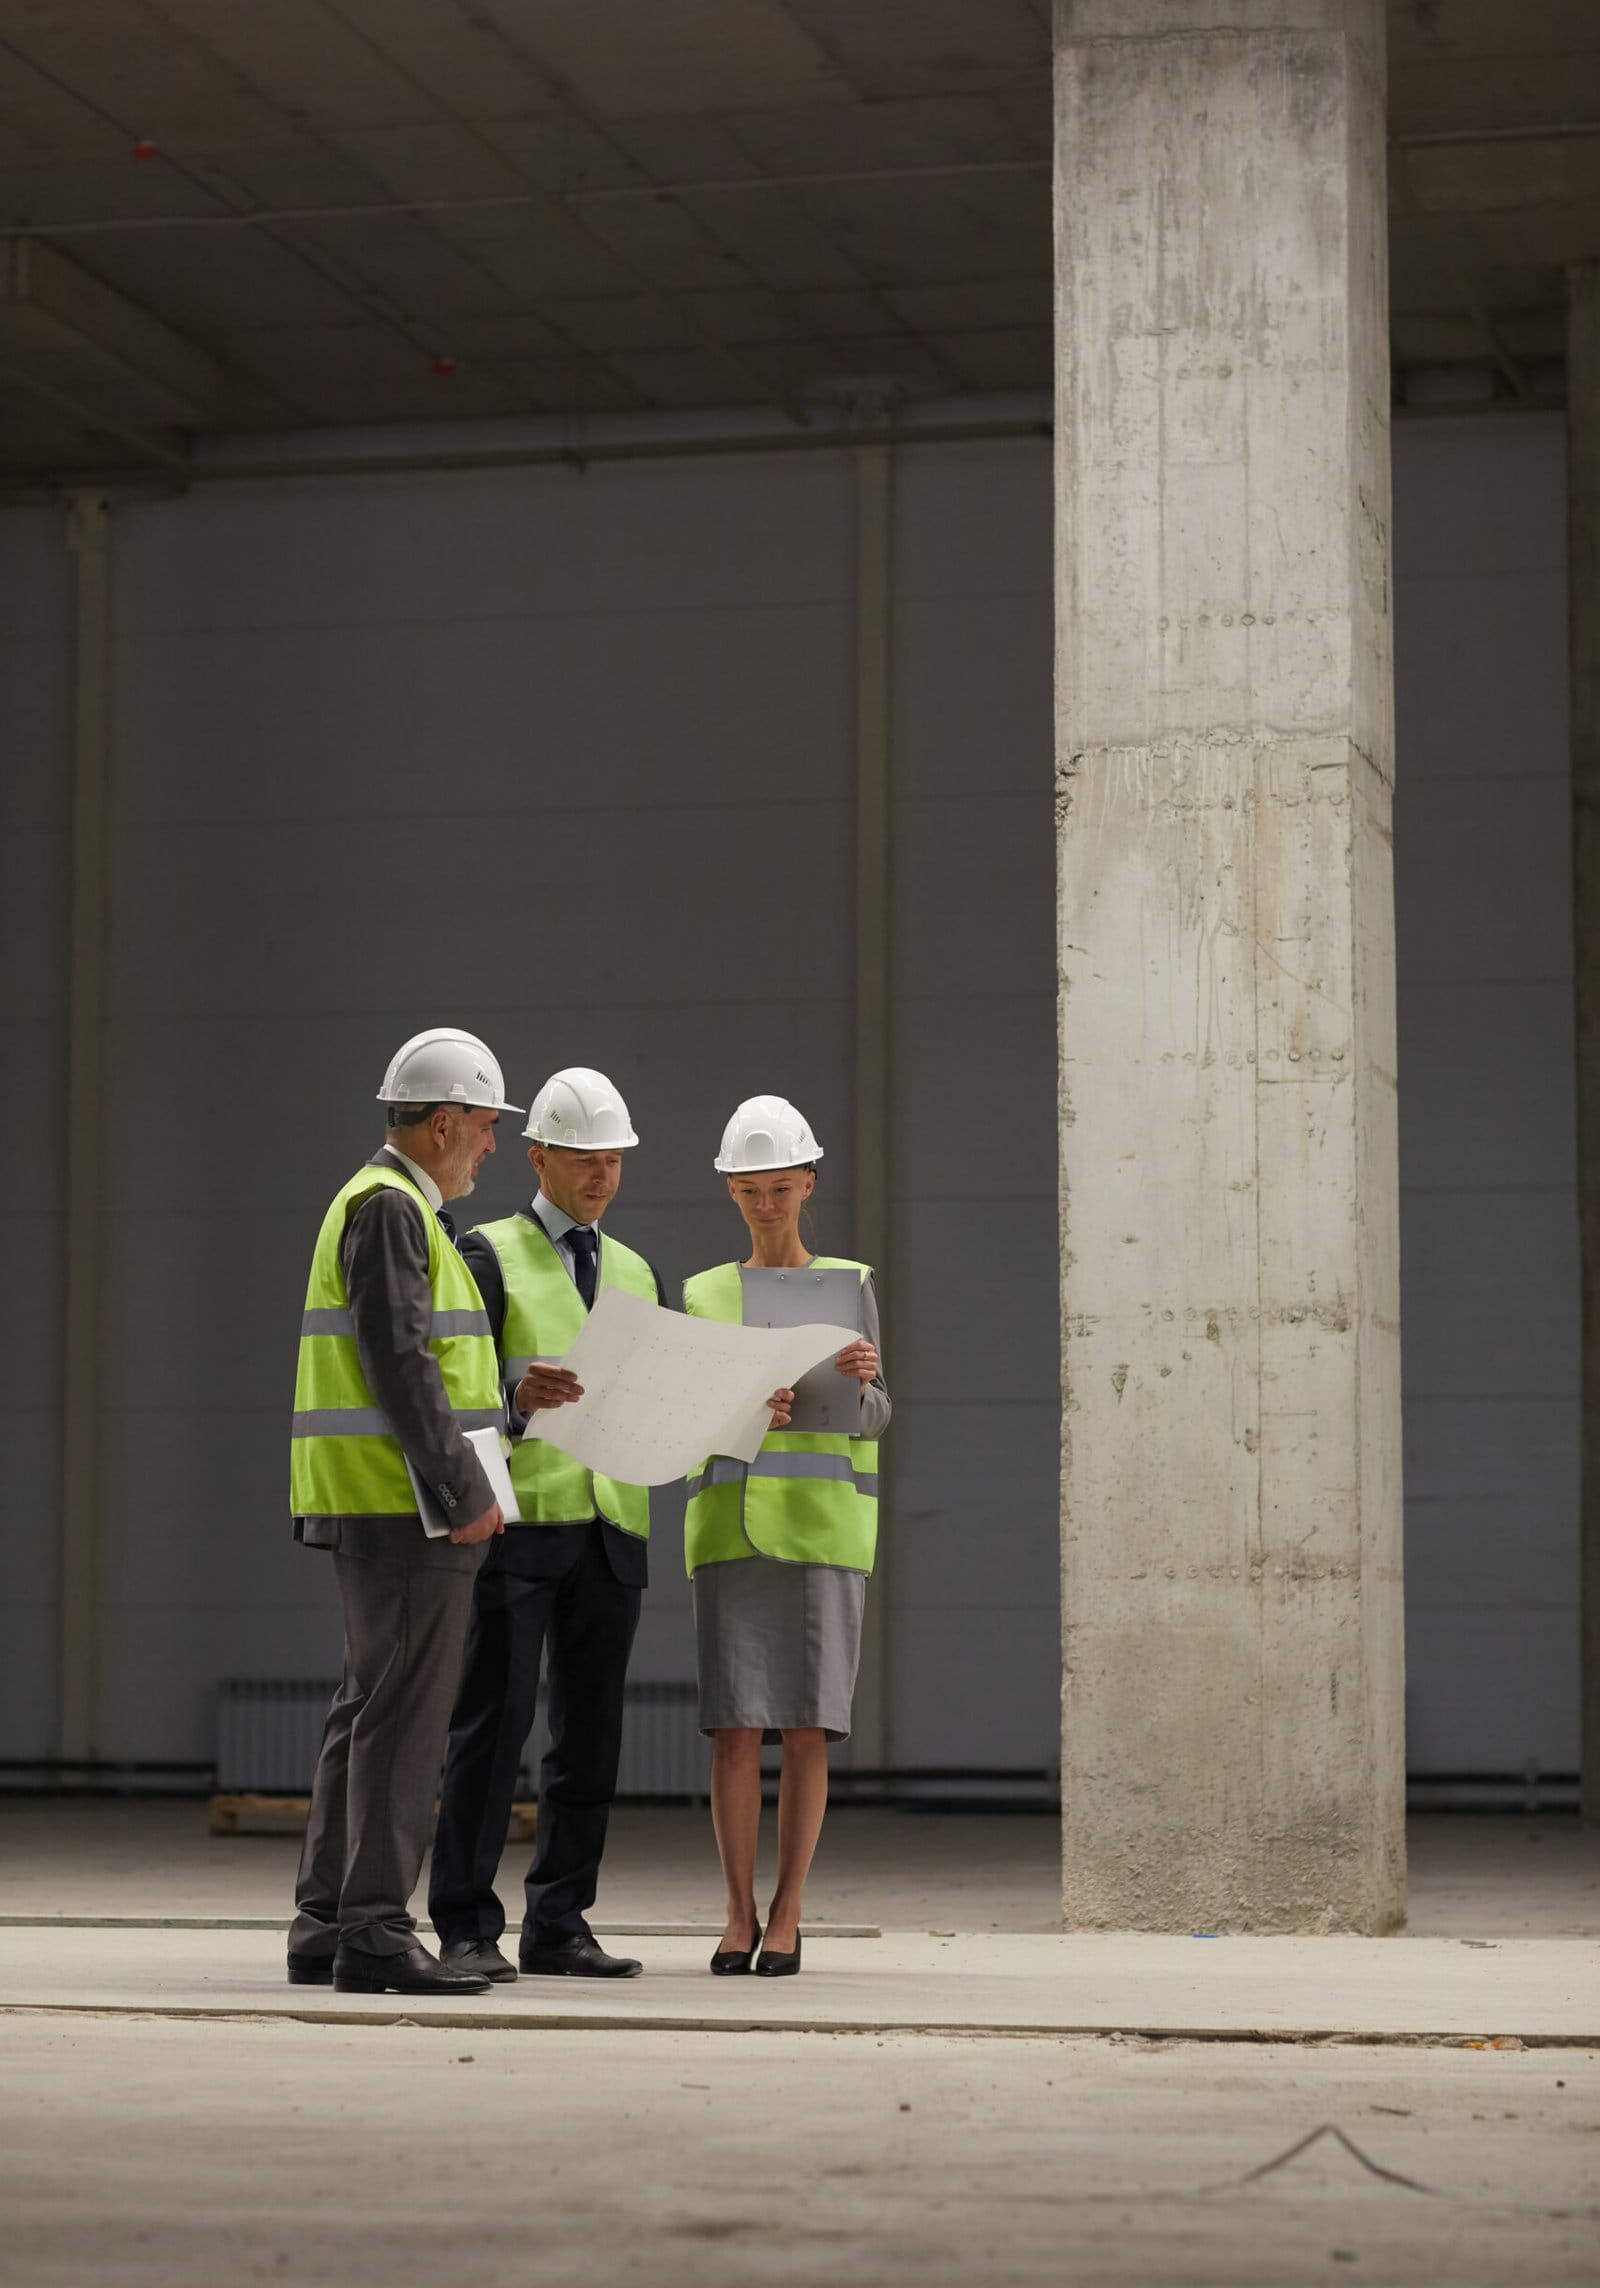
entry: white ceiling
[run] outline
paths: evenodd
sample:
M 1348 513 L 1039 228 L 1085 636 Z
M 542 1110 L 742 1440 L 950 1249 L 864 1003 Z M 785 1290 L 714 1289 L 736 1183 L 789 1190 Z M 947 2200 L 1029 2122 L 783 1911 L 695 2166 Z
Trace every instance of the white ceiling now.
M 915 398 L 1050 388 L 1050 0 L 6 0 L 0 23 L 0 354 L 0 468 L 36 472 L 180 460 L 193 433 L 483 416 L 763 404 L 792 413 L 874 390 Z M 1600 0 L 1395 0 L 1391 8 L 1391 206 L 1396 360 L 1491 363 L 1505 394 L 1537 391 L 1560 352 L 1563 263 L 1600 257 Z

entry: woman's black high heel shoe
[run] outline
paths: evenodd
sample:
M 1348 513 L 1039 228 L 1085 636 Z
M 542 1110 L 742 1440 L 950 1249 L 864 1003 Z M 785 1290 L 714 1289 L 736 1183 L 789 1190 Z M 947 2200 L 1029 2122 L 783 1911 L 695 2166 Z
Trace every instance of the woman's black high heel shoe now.
M 722 1976 L 744 1974 L 751 1972 L 752 1962 L 761 1939 L 761 1926 L 757 1922 L 751 1947 L 740 1949 L 718 1948 L 711 1958 L 709 1966 L 712 1974 Z
M 762 1952 L 755 1966 L 756 1974 L 769 1977 L 785 1976 L 798 1974 L 801 1964 L 801 1933 L 797 1927 L 795 1945 L 792 1952 L 779 1952 L 769 1948 Z

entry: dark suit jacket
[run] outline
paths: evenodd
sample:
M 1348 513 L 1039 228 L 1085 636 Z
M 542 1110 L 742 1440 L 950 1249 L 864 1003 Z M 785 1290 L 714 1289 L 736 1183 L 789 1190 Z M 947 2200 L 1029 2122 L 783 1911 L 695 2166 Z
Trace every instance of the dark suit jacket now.
M 516 1572 L 528 1579 L 561 1575 L 574 1563 L 582 1538 L 598 1523 L 610 1569 L 619 1582 L 643 1588 L 648 1580 L 647 1543 L 600 1518 L 558 1525 L 508 1526 L 507 1534 L 518 1538 Z M 492 1244 L 475 1230 L 464 1237 L 460 1249 L 479 1287 L 502 1356 L 506 1302 L 503 1274 Z M 506 1392 L 512 1437 L 519 1437 L 527 1419 L 518 1413 Z M 652 1266 L 659 1302 L 666 1303 L 660 1276 Z M 526 1221 L 535 1222 L 530 1209 L 517 1211 Z M 602 1256 L 607 1239 L 602 1229 L 600 1240 Z

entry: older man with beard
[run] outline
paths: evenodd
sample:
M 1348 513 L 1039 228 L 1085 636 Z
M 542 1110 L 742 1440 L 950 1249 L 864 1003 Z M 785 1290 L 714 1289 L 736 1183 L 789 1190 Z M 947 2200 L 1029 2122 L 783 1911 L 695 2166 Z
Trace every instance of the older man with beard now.
M 410 1039 L 391 1062 L 378 1098 L 386 1106 L 387 1142 L 335 1195 L 316 1242 L 302 1322 L 291 1455 L 291 1502 L 297 1540 L 332 1552 L 345 1618 L 345 1677 L 327 1715 L 287 1947 L 291 1983 L 331 1983 L 342 1991 L 462 1994 L 489 1983 L 468 1969 L 446 1967 L 419 1941 L 408 1905 L 432 1831 L 436 1791 L 477 1571 L 504 1518 L 466 1433 L 504 1421 L 496 1346 L 477 1286 L 458 1252 L 445 1201 L 470 1193 L 506 1105 L 500 1066 L 478 1038 L 452 1028 L 435 1028 Z M 419 1507 L 419 1484 L 450 1525 L 430 1538 Z

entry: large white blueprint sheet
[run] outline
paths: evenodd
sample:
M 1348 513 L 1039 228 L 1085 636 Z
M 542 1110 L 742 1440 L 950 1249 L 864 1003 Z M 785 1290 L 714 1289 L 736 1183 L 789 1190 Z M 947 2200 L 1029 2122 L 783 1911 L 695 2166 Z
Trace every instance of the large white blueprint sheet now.
M 824 1325 L 776 1328 L 747 1327 L 692 1317 L 611 1287 L 602 1291 L 579 1334 L 561 1361 L 585 1388 L 582 1399 L 532 1415 L 524 1435 L 545 1440 L 588 1468 L 625 1482 L 657 1486 L 689 1474 L 714 1453 L 753 1462 L 769 1425 L 771 1392 L 795 1385 L 808 1370 L 859 1339 L 857 1329 Z

